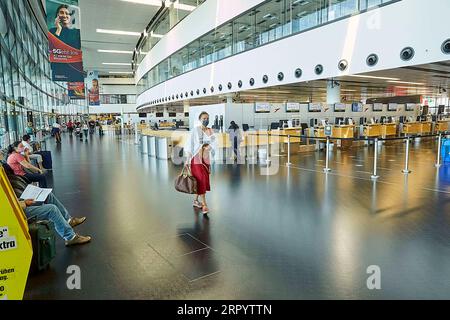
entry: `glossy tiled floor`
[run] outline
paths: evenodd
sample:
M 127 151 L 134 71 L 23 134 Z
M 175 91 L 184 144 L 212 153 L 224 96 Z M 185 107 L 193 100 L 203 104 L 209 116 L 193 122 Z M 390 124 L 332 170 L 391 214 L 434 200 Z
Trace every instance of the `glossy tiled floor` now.
M 259 165 L 220 165 L 213 168 L 212 181 L 213 192 L 208 195 L 211 212 L 209 219 L 205 219 L 191 207 L 192 197 L 174 192 L 173 180 L 181 169 L 171 163 L 143 156 L 131 140 L 120 140 L 112 136 L 94 137 L 87 143 L 65 137 L 61 147 L 50 144 L 54 161 L 53 184 L 56 193 L 74 215 L 86 215 L 88 219 L 78 232 L 92 235 L 94 239 L 90 245 L 66 249 L 58 238 L 58 253 L 49 271 L 29 277 L 25 298 L 30 299 L 310 299 L 381 299 L 450 298 L 450 165 L 434 168 L 436 146 L 433 142 L 415 141 L 412 146 L 410 176 L 402 175 L 404 144 L 380 147 L 379 182 L 370 181 L 374 149 L 364 147 L 345 152 L 335 151 L 331 159 L 332 172 L 326 176 L 322 171 L 325 154 L 317 152 L 292 157 L 292 168 L 283 167 L 286 157 L 275 157 L 272 163 L 281 162 L 275 175 L 261 175 Z M 73 263 L 81 267 L 81 290 L 66 289 L 66 268 Z M 381 290 L 367 290 L 367 268 L 370 264 L 381 267 Z

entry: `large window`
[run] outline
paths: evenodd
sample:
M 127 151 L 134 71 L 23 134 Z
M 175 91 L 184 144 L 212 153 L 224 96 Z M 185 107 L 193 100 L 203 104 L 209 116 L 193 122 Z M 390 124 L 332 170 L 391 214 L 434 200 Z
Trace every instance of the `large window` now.
M 50 113 L 54 110 L 61 114 L 68 109 L 63 99 L 67 91 L 66 83 L 56 83 L 51 80 L 50 65 L 48 61 L 48 43 L 46 35 L 37 22 L 27 0 L 1 0 L 0 5 L 0 23 L 1 27 L 0 40 L 0 148 L 4 148 L 6 144 L 12 142 L 23 134 L 27 121 L 27 112 L 32 112 L 33 116 L 35 128 L 41 128 L 45 113 Z M 84 106 L 78 105 L 74 106 L 81 112 Z
M 139 82 L 137 87 L 139 94 L 152 87 L 179 75 L 189 71 L 225 58 L 231 55 L 240 53 L 294 34 L 299 33 L 326 23 L 334 21 L 386 3 L 398 1 L 399 0 L 269 0 L 250 11 L 221 26 L 191 43 L 157 65 L 146 74 Z

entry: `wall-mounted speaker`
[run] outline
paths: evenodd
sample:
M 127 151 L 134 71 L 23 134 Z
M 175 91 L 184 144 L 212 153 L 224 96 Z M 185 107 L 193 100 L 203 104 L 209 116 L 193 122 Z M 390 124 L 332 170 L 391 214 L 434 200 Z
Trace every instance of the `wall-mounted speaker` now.
M 348 67 L 348 61 L 344 59 L 342 60 L 338 63 L 338 67 L 340 71 L 345 71 Z
M 378 63 L 379 59 L 377 55 L 375 54 L 371 54 L 367 57 L 366 61 L 367 65 L 371 67 L 376 65 Z
M 441 48 L 443 53 L 448 54 L 450 54 L 450 39 L 447 40 L 443 42 L 445 43 L 443 43 Z
M 407 47 L 402 50 L 400 54 L 400 58 L 404 61 L 408 61 L 410 60 L 414 57 L 415 53 L 414 49 L 410 47 Z
M 284 74 L 281 72 L 279 72 L 277 76 L 278 80 L 281 81 L 284 79 Z
M 319 75 L 323 73 L 323 66 L 320 64 L 316 66 L 315 68 L 315 72 L 318 76 Z

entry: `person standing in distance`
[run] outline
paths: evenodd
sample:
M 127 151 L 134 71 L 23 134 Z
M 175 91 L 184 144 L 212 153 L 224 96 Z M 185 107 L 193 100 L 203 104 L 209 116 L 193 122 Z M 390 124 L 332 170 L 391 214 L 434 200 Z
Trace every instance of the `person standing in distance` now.
M 186 160 L 186 165 L 190 167 L 192 175 L 194 176 L 197 182 L 197 193 L 193 202 L 193 206 L 201 209 L 203 214 L 206 215 L 209 211 L 206 200 L 206 192 L 210 190 L 210 172 L 211 156 L 214 157 L 216 146 L 216 138 L 212 129 L 208 128 L 209 122 L 209 113 L 202 111 L 199 116 L 200 125 L 197 126 L 191 131 L 184 148 L 187 159 Z

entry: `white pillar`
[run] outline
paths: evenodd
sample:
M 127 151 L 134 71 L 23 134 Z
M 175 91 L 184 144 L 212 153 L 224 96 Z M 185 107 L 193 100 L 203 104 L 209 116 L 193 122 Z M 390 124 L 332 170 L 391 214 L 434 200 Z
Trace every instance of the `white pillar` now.
M 178 22 L 178 9 L 175 8 L 174 3 L 169 0 L 170 1 L 166 1 L 166 5 L 168 5 L 169 9 L 169 26 L 171 30 Z
M 341 97 L 340 93 L 341 93 L 340 85 L 337 85 L 337 82 L 333 80 L 328 80 L 327 83 L 327 104 L 331 104 L 340 103 L 341 101 Z
M 189 100 L 184 100 L 183 103 L 183 111 L 184 113 L 189 112 L 190 102 Z

